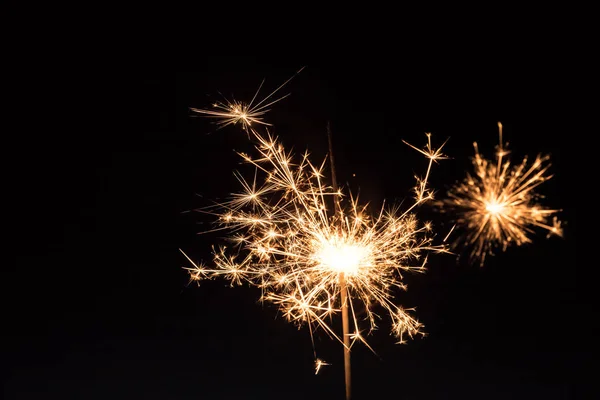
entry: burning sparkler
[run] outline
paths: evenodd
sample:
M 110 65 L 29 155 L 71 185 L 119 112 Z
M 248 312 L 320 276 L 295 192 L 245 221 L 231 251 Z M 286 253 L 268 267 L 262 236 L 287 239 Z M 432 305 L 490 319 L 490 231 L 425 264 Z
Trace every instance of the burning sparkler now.
M 420 224 L 412 212 L 415 207 L 432 197 L 426 187 L 426 179 L 419 181 L 416 202 L 401 214 L 398 207 L 382 208 L 374 219 L 365 214 L 366 206 L 360 206 L 357 199 L 350 196 L 348 205 L 334 213 L 329 212 L 332 202 L 343 198 L 342 191 L 334 191 L 323 183 L 324 162 L 319 168 L 310 162 L 306 152 L 298 162 L 272 136 L 263 137 L 251 128 L 259 156 L 255 159 L 246 154 L 238 153 L 244 160 L 255 167 L 257 172 L 251 182 L 237 175 L 244 189 L 242 193 L 233 195 L 229 201 L 201 211 L 217 215 L 221 229 L 229 229 L 237 233 L 231 237 L 233 250 L 225 246 L 214 248 L 214 270 L 195 264 L 189 270 L 194 280 L 221 276 L 230 280 L 232 285 L 247 282 L 263 289 L 262 299 L 277 304 L 289 321 L 309 324 L 311 335 L 319 326 L 343 344 L 343 340 L 329 325 L 330 316 L 340 311 L 341 297 L 346 296 L 352 314 L 353 328 L 351 347 L 355 342 L 367 343 L 355 312 L 356 303 L 361 303 L 368 322 L 367 332 L 375 329 L 379 318 L 372 309 L 380 305 L 389 315 L 393 324 L 393 332 L 402 344 L 405 335 L 412 336 L 420 332 L 422 325 L 405 310 L 392 302 L 394 287 L 404 289 L 401 271 L 423 272 L 427 258 L 422 254 L 427 251 L 444 252 L 444 245 L 432 245 L 431 224 Z M 427 149 L 420 151 L 429 158 L 428 174 L 433 162 L 442 158 L 441 149 L 432 149 L 430 135 Z M 340 287 L 340 274 L 345 278 L 345 292 Z M 258 184 L 258 173 L 264 173 L 264 181 Z
M 551 178 L 547 173 L 550 166 L 548 156 L 538 155 L 530 166 L 526 156 L 520 164 L 513 165 L 503 158 L 509 154 L 502 142 L 502 124 L 498 122 L 499 132 L 499 144 L 497 148 L 495 162 L 484 158 L 480 155 L 476 141 L 474 145 L 475 155 L 472 160 L 475 171 L 474 175 L 468 174 L 465 179 L 454 186 L 447 192 L 447 198 L 433 203 L 440 211 L 449 215 L 458 228 L 464 230 L 451 245 L 455 249 L 464 244 L 470 247 L 469 257 L 472 262 L 478 260 L 483 267 L 486 255 L 493 255 L 495 250 L 499 248 L 504 251 L 511 245 L 520 245 L 532 242 L 530 235 L 534 232 L 532 226 L 548 230 L 548 236 L 555 235 L 562 236 L 561 224 L 555 214 L 561 210 L 545 209 L 536 202 L 541 196 L 535 193 L 537 186 Z
M 366 214 L 367 205 L 362 205 L 351 194 L 346 198 L 335 182 L 335 175 L 332 170 L 332 187 L 324 183 L 325 159 L 320 165 L 312 164 L 306 151 L 298 160 L 268 133 L 260 135 L 252 125 L 270 125 L 261 119 L 266 107 L 281 99 L 262 105 L 274 92 L 254 106 L 235 102 L 224 104 L 219 112 L 192 109 L 220 119 L 218 125 L 223 126 L 240 122 L 243 128 L 255 142 L 256 158 L 243 153 L 238 153 L 246 163 L 254 167 L 255 173 L 250 181 L 236 173 L 243 190 L 231 196 L 230 200 L 201 210 L 217 217 L 217 229 L 230 231 L 231 246 L 213 247 L 214 267 L 210 268 L 195 263 L 181 251 L 194 267 L 188 268 L 191 279 L 196 281 L 220 277 L 228 279 L 232 285 L 246 283 L 259 287 L 262 292 L 261 300 L 276 304 L 286 318 L 299 326 L 308 325 L 315 355 L 315 373 L 328 364 L 316 356 L 314 333 L 320 329 L 343 345 L 345 350 L 346 398 L 350 399 L 349 350 L 358 341 L 373 350 L 364 338 L 375 329 L 381 317 L 375 312 L 378 307 L 390 316 L 393 334 L 401 344 L 408 338 L 422 333 L 422 326 L 407 310 L 393 302 L 395 288 L 406 289 L 402 275 L 404 271 L 424 272 L 428 252 L 447 252 L 445 244 L 434 245 L 430 223 L 420 224 L 413 209 L 432 198 L 427 182 L 433 163 L 444 158 L 440 148 L 433 149 L 429 133 L 427 146 L 423 150 L 408 144 L 426 156 L 429 162 L 424 179 L 417 178 L 415 203 L 402 213 L 399 207 L 382 207 L 375 217 Z M 331 326 L 332 316 L 342 313 L 343 331 L 341 336 Z M 364 315 L 360 320 L 356 313 Z

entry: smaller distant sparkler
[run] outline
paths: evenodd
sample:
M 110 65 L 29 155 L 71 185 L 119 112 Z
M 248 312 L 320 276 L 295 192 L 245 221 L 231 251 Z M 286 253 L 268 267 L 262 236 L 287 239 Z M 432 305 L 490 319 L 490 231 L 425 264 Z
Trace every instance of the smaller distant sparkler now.
M 469 260 L 478 261 L 483 267 L 486 255 L 492 255 L 499 247 L 503 252 L 511 245 L 523 245 L 532 241 L 530 235 L 534 233 L 534 226 L 548 231 L 548 237 L 552 235 L 562 236 L 561 223 L 555 215 L 559 210 L 543 208 L 537 201 L 542 197 L 533 190 L 552 177 L 547 173 L 550 166 L 548 156 L 537 155 L 532 165 L 526 156 L 520 164 L 512 164 L 505 157 L 509 154 L 502 142 L 502 125 L 499 121 L 499 144 L 496 148 L 496 161 L 487 160 L 480 155 L 476 141 L 474 145 L 475 155 L 472 159 L 474 175 L 468 174 L 464 180 L 458 183 L 447 192 L 447 198 L 432 203 L 439 211 L 448 214 L 458 230 L 462 231 L 451 246 L 454 250 L 466 244 L 469 249 Z

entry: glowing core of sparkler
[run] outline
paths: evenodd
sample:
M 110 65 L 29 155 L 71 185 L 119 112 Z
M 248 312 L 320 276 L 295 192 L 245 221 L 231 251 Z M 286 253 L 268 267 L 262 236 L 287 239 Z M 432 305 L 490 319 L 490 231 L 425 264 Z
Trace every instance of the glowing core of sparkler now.
M 366 265 L 369 250 L 367 247 L 346 242 L 334 236 L 334 237 L 323 242 L 318 245 L 315 255 L 315 259 L 324 267 L 334 271 L 341 272 L 351 276 L 357 275 L 361 266 Z
M 504 204 L 498 202 L 494 200 L 485 203 L 485 210 L 493 216 L 496 216 L 503 213 L 505 208 Z

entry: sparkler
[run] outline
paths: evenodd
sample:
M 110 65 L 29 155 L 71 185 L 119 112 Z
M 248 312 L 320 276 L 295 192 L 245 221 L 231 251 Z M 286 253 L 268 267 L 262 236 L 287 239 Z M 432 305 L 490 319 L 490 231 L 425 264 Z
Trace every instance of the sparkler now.
M 340 190 L 335 191 L 323 182 L 324 163 L 319 166 L 310 163 L 307 152 L 297 162 L 272 135 L 264 137 L 251 128 L 259 156 L 255 159 L 244 153 L 238 153 L 244 161 L 254 166 L 256 172 L 251 182 L 236 174 L 244 189 L 242 193 L 234 194 L 229 201 L 200 210 L 218 216 L 219 229 L 232 230 L 233 249 L 224 246 L 213 249 L 215 268 L 209 269 L 188 259 L 193 265 L 189 270 L 193 281 L 220 276 L 229 279 L 232 285 L 244 282 L 260 287 L 263 291 L 262 300 L 270 301 L 278 305 L 289 321 L 310 325 L 311 335 L 320 327 L 343 344 L 343 340 L 337 335 L 328 322 L 331 316 L 338 312 L 341 297 L 346 295 L 352 314 L 353 331 L 350 347 L 356 342 L 366 343 L 355 310 L 354 301 L 362 303 L 368 324 L 368 332 L 373 331 L 379 318 L 372 309 L 380 305 L 389 315 L 393 323 L 393 333 L 403 344 L 405 335 L 412 336 L 420 332 L 422 325 L 401 307 L 392 302 L 392 288 L 404 289 L 401 271 L 424 272 L 427 257 L 422 255 L 427 251 L 445 252 L 445 245 L 432 245 L 431 224 L 419 224 L 413 213 L 414 207 L 432 198 L 425 180 L 419 180 L 416 202 L 401 214 L 398 207 L 382 208 L 374 219 L 365 214 L 366 206 L 359 206 L 358 199 L 351 196 L 347 206 L 333 213 L 328 212 L 330 200 L 342 202 L 344 196 Z M 439 149 L 432 149 L 430 135 L 426 150 L 419 150 L 429 158 L 428 174 L 433 163 L 443 157 Z M 345 275 L 346 290 L 342 291 L 339 282 L 340 273 Z M 257 175 L 264 172 L 265 179 L 259 184 Z
M 560 210 L 547 209 L 538 204 L 538 199 L 543 197 L 535 193 L 535 189 L 541 184 L 551 178 L 547 173 L 550 166 L 548 156 L 537 155 L 531 166 L 526 156 L 520 164 L 512 165 L 506 157 L 509 153 L 502 143 L 502 124 L 498 122 L 499 132 L 499 143 L 497 147 L 495 162 L 484 158 L 480 155 L 476 141 L 474 145 L 475 155 L 472 159 L 475 175 L 467 174 L 465 179 L 454 186 L 447 192 L 447 198 L 433 203 L 440 211 L 450 215 L 457 228 L 464 230 L 451 245 L 454 249 L 465 243 L 470 249 L 469 258 L 472 262 L 479 260 L 480 266 L 484 265 L 486 255 L 492 255 L 499 247 L 503 252 L 511 245 L 523 245 L 532 241 L 530 236 L 534 231 L 533 227 L 541 228 L 548 231 L 548 237 L 552 235 L 562 236 L 561 224 L 556 215 Z
M 431 223 L 420 223 L 414 214 L 415 207 L 433 198 L 427 182 L 433 163 L 445 158 L 441 152 L 443 145 L 436 149 L 431 146 L 431 135 L 427 134 L 428 144 L 423 150 L 407 144 L 422 153 L 429 161 L 425 178 L 417 178 L 414 204 L 401 213 L 399 206 L 387 207 L 383 205 L 374 217 L 366 212 L 368 205 L 363 205 L 350 193 L 347 197 L 337 186 L 332 162 L 332 187 L 324 182 L 325 159 L 321 164 L 312 164 L 306 151 L 299 159 L 286 150 L 281 143 L 267 131 L 261 135 L 251 124 L 270 125 L 257 119 L 262 108 L 243 106 L 240 110 L 255 110 L 244 115 L 233 109 L 211 116 L 220 117 L 222 126 L 239 122 L 255 142 L 256 157 L 238 152 L 243 161 L 255 168 L 251 180 L 236 172 L 243 191 L 232 194 L 230 200 L 199 210 L 217 217 L 217 230 L 228 230 L 231 246 L 213 246 L 214 267 L 210 268 L 194 262 L 182 251 L 193 267 L 187 268 L 193 281 L 223 277 L 233 285 L 245 283 L 261 288 L 261 301 L 275 304 L 287 320 L 301 326 L 308 326 L 315 356 L 315 373 L 328 364 L 317 357 L 314 335 L 319 329 L 341 343 L 345 350 L 346 382 L 346 398 L 350 400 L 349 351 L 358 341 L 373 351 L 365 337 L 376 329 L 380 317 L 376 312 L 377 307 L 388 315 L 392 323 L 392 333 L 400 343 L 405 343 L 405 336 L 424 335 L 422 324 L 411 315 L 412 309 L 406 309 L 393 303 L 394 289 L 406 289 L 402 274 L 406 271 L 424 272 L 429 252 L 447 252 L 446 244 L 434 245 Z M 339 335 L 332 326 L 333 316 L 342 312 L 343 334 Z

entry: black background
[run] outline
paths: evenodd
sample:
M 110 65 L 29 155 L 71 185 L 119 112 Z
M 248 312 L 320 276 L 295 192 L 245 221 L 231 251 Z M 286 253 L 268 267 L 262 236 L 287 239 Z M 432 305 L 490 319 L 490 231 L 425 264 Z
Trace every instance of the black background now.
M 437 145 L 449 138 L 444 151 L 449 157 L 433 167 L 430 184 L 442 197 L 444 188 L 465 175 L 475 140 L 489 159 L 498 141 L 497 122 L 502 121 L 514 162 L 539 153 L 551 155 L 553 178 L 539 187 L 546 207 L 562 209 L 565 233 L 562 239 L 537 231 L 533 243 L 492 256 L 483 267 L 469 265 L 449 255 L 431 255 L 426 275 L 406 275 L 408 291 L 397 293 L 397 303 L 413 308 L 429 336 L 396 346 L 386 321 L 369 339 L 378 356 L 359 346 L 352 352 L 353 398 L 456 399 L 569 399 L 582 397 L 589 385 L 585 372 L 592 356 L 584 340 L 592 333 L 584 326 L 591 318 L 590 292 L 583 290 L 576 249 L 576 195 L 581 189 L 576 173 L 575 134 L 565 97 L 570 80 L 556 67 L 552 45 L 540 45 L 509 53 L 496 49 L 422 49 L 418 53 L 346 52 L 307 57 L 225 56 L 207 52 L 194 63 L 163 71 L 148 66 L 105 74 L 78 69 L 69 79 L 70 96 L 58 96 L 63 83 L 54 80 L 51 91 L 32 85 L 25 94 L 32 116 L 46 103 L 55 110 L 39 129 L 24 119 L 6 151 L 10 204 L 7 208 L 11 279 L 5 280 L 4 387 L 5 399 L 72 398 L 99 399 L 335 399 L 344 397 L 342 346 L 324 336 L 317 339 L 319 355 L 331 364 L 315 377 L 309 333 L 286 322 L 273 307 L 258 304 L 259 290 L 215 281 L 190 286 L 183 267 L 189 266 L 179 248 L 198 261 L 210 262 L 210 246 L 220 241 L 219 235 L 197 235 L 211 225 L 208 217 L 189 211 L 239 189 L 232 174 L 240 162 L 233 150 L 252 151 L 246 136 L 237 126 L 216 130 L 210 120 L 190 114 L 189 107 L 208 108 L 218 93 L 241 100 L 250 99 L 264 77 L 266 95 L 303 66 L 307 67 L 278 93 L 292 95 L 273 106 L 266 117 L 284 144 L 300 153 L 309 148 L 314 161 L 321 161 L 327 152 L 326 122 L 331 121 L 338 181 L 378 208 L 382 201 L 411 201 L 414 174 L 423 175 L 428 161 L 401 141 L 423 147 L 428 131 Z M 448 222 L 424 206 L 417 215 L 433 222 L 442 237 L 449 228 Z

